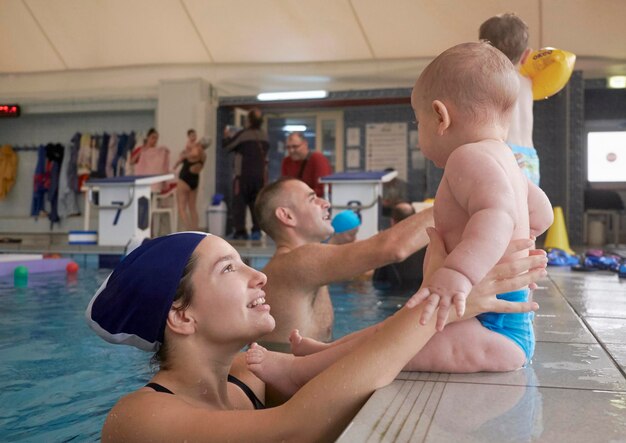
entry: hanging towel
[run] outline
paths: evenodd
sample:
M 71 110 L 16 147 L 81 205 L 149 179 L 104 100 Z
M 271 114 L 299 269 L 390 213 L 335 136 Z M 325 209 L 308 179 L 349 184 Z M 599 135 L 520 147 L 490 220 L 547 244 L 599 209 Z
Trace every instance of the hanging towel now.
M 78 163 L 77 170 L 78 178 L 78 188 L 82 190 L 83 183 L 89 178 L 91 171 L 92 158 L 91 139 L 91 134 L 87 133 L 83 133 L 81 137 L 80 142 L 80 146 L 78 156 Z
M 78 159 L 80 147 L 80 141 L 83 135 L 79 132 L 76 132 L 72 138 L 70 144 L 70 157 L 67 172 L 67 176 L 68 186 L 70 190 L 77 194 L 80 193 L 80 189 L 78 175 Z
M 51 228 L 54 223 L 58 223 L 60 219 L 58 212 L 58 201 L 60 174 L 61 166 L 64 154 L 64 149 L 63 145 L 56 143 L 58 144 L 48 144 L 46 147 L 46 156 L 49 164 L 50 176 L 50 183 L 48 195 L 48 199 L 50 203 L 51 209 L 48 215 L 48 217 L 51 223 Z
M 5 145 L 0 148 L 0 200 L 4 199 L 10 191 L 16 182 L 18 162 L 18 157 L 17 155 L 10 145 Z
M 81 133 L 76 133 L 70 141 L 69 150 L 62 163 L 61 172 L 62 177 L 60 183 L 59 197 L 63 204 L 64 210 L 63 212 L 65 216 L 78 215 L 81 213 L 78 201 L 80 192 L 77 173 L 78 154 L 80 146 Z M 66 179 L 64 184 L 63 177 Z
M 107 170 L 107 159 L 109 140 L 110 136 L 108 133 L 104 132 L 101 137 L 98 146 L 98 163 L 97 176 L 102 178 L 106 177 L 110 177 Z
M 136 142 L 136 136 L 134 131 L 129 134 L 127 142 L 125 147 L 119 159 L 118 160 L 117 165 L 116 176 L 122 176 L 126 175 L 127 169 L 127 161 L 129 154 L 135 146 Z
M 128 135 L 124 133 L 118 135 L 118 142 L 116 147 L 114 156 L 112 162 L 112 170 L 116 172 L 118 171 L 118 163 L 120 159 L 123 155 L 125 151 L 126 145 L 128 141 Z

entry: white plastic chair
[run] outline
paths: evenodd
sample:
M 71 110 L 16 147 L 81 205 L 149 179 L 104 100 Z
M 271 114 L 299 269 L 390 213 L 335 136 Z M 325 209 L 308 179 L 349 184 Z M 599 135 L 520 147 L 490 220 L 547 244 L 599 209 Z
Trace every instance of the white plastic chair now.
M 152 225 L 151 226 L 151 236 L 156 237 L 162 235 L 168 234 L 173 232 L 177 232 L 177 219 L 178 212 L 177 207 L 176 186 L 172 186 L 166 193 L 152 192 L 151 195 L 151 203 L 150 208 Z M 161 222 L 163 215 L 167 216 L 168 222 L 169 232 L 162 232 Z

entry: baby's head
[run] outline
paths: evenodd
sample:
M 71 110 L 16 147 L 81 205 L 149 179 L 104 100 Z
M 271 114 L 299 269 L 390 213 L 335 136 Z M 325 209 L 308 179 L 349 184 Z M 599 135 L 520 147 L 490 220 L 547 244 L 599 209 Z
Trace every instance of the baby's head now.
M 525 52 L 527 51 L 529 34 L 527 24 L 519 17 L 512 13 L 505 13 L 490 18 L 481 24 L 479 31 L 479 39 L 487 41 L 502 52 L 515 64 L 521 62 Z
M 469 142 L 477 136 L 485 138 L 505 137 L 508 129 L 511 113 L 516 102 L 519 91 L 519 80 L 514 66 L 502 52 L 485 42 L 472 42 L 457 45 L 445 51 L 433 60 L 424 70 L 415 84 L 411 98 L 411 103 L 420 126 L 418 131 L 421 147 L 425 155 L 441 165 L 432 155 L 436 150 L 447 159 L 452 149 Z

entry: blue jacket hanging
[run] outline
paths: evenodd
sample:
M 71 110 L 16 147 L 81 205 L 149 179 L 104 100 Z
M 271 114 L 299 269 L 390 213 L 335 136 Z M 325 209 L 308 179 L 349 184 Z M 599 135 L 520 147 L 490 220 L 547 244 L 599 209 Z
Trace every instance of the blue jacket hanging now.
M 48 190 L 49 184 L 49 177 L 46 176 L 46 151 L 45 146 L 41 145 L 38 149 L 38 154 L 34 177 L 33 196 L 31 208 L 31 216 L 38 218 L 40 213 L 44 208 L 45 195 Z

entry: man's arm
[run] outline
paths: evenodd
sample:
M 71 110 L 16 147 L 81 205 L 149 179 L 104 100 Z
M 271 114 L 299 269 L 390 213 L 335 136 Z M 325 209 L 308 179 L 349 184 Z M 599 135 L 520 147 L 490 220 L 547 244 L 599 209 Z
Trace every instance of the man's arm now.
M 367 239 L 342 245 L 317 244 L 309 244 L 299 247 L 288 253 L 277 256 L 273 259 L 272 268 L 289 271 L 280 274 L 284 282 L 287 278 L 300 287 L 316 287 L 335 282 L 347 280 L 372 269 L 380 267 L 390 263 L 402 261 L 415 252 L 428 244 L 428 237 L 425 229 L 434 225 L 432 208 L 428 208 Z
M 547 196 L 542 190 L 529 180 L 528 183 L 528 201 L 529 215 L 530 231 L 531 235 L 538 236 L 547 230 L 553 224 L 553 212 L 551 204 Z
M 236 149 L 237 148 L 239 143 L 239 139 L 241 135 L 244 131 L 242 130 L 231 136 L 230 134 L 225 131 L 224 136 L 223 142 L 222 144 L 224 149 L 228 151 L 232 151 Z

